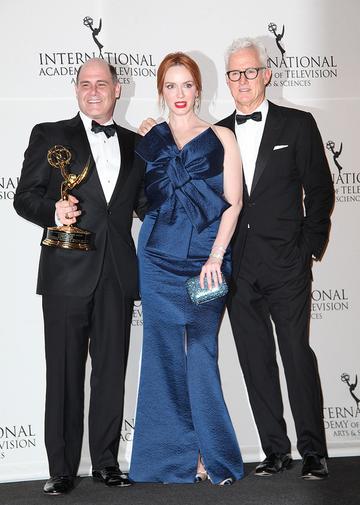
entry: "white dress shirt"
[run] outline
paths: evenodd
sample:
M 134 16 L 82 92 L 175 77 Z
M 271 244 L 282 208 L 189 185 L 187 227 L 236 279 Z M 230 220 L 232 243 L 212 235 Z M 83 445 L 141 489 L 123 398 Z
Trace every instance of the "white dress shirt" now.
M 253 180 L 256 162 L 265 124 L 269 106 L 268 101 L 265 99 L 259 107 L 254 112 L 261 111 L 262 115 L 262 120 L 258 122 L 251 119 L 247 120 L 245 123 L 238 125 L 235 121 L 235 130 L 237 139 L 240 149 L 243 165 L 243 169 L 245 180 L 249 195 L 251 192 L 251 188 Z M 236 110 L 236 114 L 244 115 L 244 114 Z
M 107 138 L 104 132 L 94 133 L 91 129 L 92 120 L 80 111 L 80 116 L 83 122 L 89 142 L 93 157 L 95 161 L 98 174 L 107 203 L 109 203 L 119 175 L 121 158 L 120 160 L 120 151 L 117 133 L 114 136 Z M 113 119 L 103 124 L 105 125 L 112 124 Z

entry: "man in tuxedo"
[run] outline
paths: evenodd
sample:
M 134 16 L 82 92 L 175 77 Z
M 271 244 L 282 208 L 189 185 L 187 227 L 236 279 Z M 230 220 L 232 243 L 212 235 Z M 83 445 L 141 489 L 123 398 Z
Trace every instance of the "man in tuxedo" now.
M 267 66 L 266 48 L 255 39 L 237 39 L 227 52 L 227 83 L 236 105 L 236 111 L 218 123 L 231 129 L 236 134 L 242 156 L 244 176 L 244 203 L 242 213 L 233 240 L 233 282 L 228 304 L 229 315 L 252 409 L 266 459 L 256 467 L 255 473 L 260 476 L 271 475 L 291 466 L 291 445 L 286 431 L 272 323 L 275 327 L 278 345 L 285 373 L 290 403 L 297 434 L 297 447 L 303 459 L 302 477 L 306 479 L 320 479 L 328 476 L 326 461 L 327 453 L 322 414 L 322 399 L 315 355 L 309 345 L 309 329 L 312 275 L 311 270 L 312 261 L 321 259 L 327 245 L 334 194 L 332 181 L 321 138 L 312 114 L 300 110 L 278 106 L 265 99 L 265 90 L 271 78 L 271 71 Z
M 62 494 L 71 490 L 79 465 L 83 432 L 85 366 L 89 347 L 92 365 L 89 416 L 89 439 L 93 479 L 109 486 L 127 486 L 132 484 L 119 469 L 117 458 L 122 423 L 124 384 L 133 302 L 138 297 L 137 262 L 131 231 L 133 211 L 141 215 L 145 207 L 145 202 L 141 195 L 144 167 L 141 162 L 134 162 L 135 133 L 113 123 L 113 112 L 121 91 L 115 69 L 103 60 L 93 58 L 80 67 L 77 78 L 76 94 L 80 112 L 73 119 L 35 125 L 32 131 L 13 205 L 20 216 L 44 228 L 44 239 L 48 226 L 77 224 L 92 233 L 93 242 L 91 251 L 42 246 L 38 277 L 37 293 L 42 295 L 45 336 L 46 374 L 45 440 L 49 464 L 50 478 L 43 489 L 46 494 Z M 72 156 L 68 171 L 77 174 L 81 172 L 90 156 L 90 170 L 84 181 L 73 190 L 67 201 L 59 199 L 60 188 L 63 181 L 61 170 L 50 166 L 47 158 L 48 150 L 56 145 L 67 147 Z

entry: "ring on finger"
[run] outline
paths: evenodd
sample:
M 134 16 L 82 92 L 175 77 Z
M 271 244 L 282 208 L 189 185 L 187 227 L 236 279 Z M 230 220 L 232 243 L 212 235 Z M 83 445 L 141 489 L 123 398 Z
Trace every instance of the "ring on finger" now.
M 70 219 L 70 217 L 68 213 L 66 211 L 65 216 L 65 218 L 68 219 Z

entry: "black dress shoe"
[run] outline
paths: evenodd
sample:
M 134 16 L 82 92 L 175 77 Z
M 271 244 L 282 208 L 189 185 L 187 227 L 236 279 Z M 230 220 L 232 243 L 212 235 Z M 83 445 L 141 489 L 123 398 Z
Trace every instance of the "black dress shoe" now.
M 289 469 L 291 466 L 293 461 L 290 454 L 273 453 L 266 457 L 265 460 L 258 465 L 255 470 L 255 474 L 259 476 L 270 476 L 279 472 L 285 469 Z
M 106 467 L 100 470 L 93 470 L 92 475 L 94 480 L 101 482 L 111 487 L 116 486 L 120 487 L 124 487 L 131 486 L 132 482 L 128 479 L 127 475 L 123 474 L 117 466 L 113 466 L 111 467 Z
M 43 490 L 45 494 L 52 495 L 60 495 L 68 493 L 73 487 L 73 479 L 68 476 L 52 476 L 45 484 Z
M 318 480 L 322 479 L 327 478 L 329 474 L 327 466 L 325 457 L 322 457 L 315 453 L 309 453 L 304 455 L 303 462 L 301 477 L 307 480 Z

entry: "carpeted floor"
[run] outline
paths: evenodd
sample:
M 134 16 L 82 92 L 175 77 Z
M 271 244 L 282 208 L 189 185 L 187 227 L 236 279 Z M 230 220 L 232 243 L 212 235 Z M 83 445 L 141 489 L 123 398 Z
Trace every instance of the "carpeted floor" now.
M 0 505 L 48 505 L 49 503 L 59 505 L 222 505 L 360 505 L 360 457 L 330 459 L 328 463 L 331 476 L 325 481 L 304 481 L 299 477 L 301 469 L 301 461 L 296 461 L 292 469 L 281 474 L 270 477 L 257 477 L 253 474 L 254 464 L 245 464 L 246 474 L 244 479 L 231 486 L 222 487 L 214 486 L 209 482 L 191 485 L 137 484 L 131 487 L 122 489 L 117 488 L 113 489 L 98 483 L 94 483 L 91 478 L 84 478 L 78 479 L 75 489 L 68 495 L 53 497 L 44 495 L 42 491 L 43 481 L 34 481 L 0 484 Z

